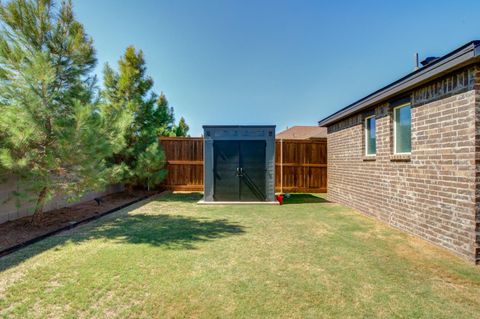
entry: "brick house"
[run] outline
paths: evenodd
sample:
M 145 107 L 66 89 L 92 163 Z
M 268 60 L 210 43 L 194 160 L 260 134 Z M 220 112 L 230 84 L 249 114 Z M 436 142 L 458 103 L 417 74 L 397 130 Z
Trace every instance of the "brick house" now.
M 472 262 L 480 263 L 480 41 L 472 41 L 440 58 L 430 58 L 422 62 L 424 66 L 400 79 L 321 120 L 318 125 L 328 127 L 328 195 L 330 200 L 347 205 L 388 224 L 441 246 Z

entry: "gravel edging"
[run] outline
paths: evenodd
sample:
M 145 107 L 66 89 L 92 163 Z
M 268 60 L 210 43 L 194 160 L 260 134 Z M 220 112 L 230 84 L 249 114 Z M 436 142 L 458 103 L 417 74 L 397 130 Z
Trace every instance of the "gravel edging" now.
M 0 251 L 0 258 L 1 258 L 40 241 L 44 239 L 52 236 L 64 231 L 73 229 L 83 224 L 85 224 L 120 210 L 134 204 L 159 194 L 152 194 L 150 195 L 146 195 L 132 201 L 124 204 L 117 207 L 104 212 L 100 214 L 95 215 L 82 220 L 62 227 L 56 230 L 54 230 L 24 242 L 5 249 Z

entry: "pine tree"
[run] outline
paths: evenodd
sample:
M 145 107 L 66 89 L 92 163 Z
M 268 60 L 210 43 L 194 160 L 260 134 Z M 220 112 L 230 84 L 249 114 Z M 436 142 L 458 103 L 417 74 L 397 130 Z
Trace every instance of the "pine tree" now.
M 187 136 L 189 129 L 189 127 L 183 117 L 180 118 L 179 123 L 175 130 L 175 132 L 176 136 L 180 137 L 184 137 Z
M 166 134 L 173 129 L 173 109 L 169 108 L 167 100 L 163 94 L 158 97 L 152 90 L 153 80 L 146 73 L 146 65 L 142 50 L 137 51 L 131 46 L 126 49 L 125 53 L 118 62 L 118 72 L 116 72 L 107 64 L 104 69 L 104 84 L 105 88 L 102 95 L 104 101 L 111 109 L 128 110 L 133 115 L 133 120 L 125 135 L 126 145 L 122 150 L 114 155 L 111 162 L 113 167 L 122 165 L 123 179 L 128 189 L 138 186 L 149 188 L 159 184 L 165 176 L 166 172 L 164 168 L 165 158 L 163 151 L 158 144 L 158 137 Z
M 0 173 L 4 176 L 13 174 L 19 177 L 21 192 L 16 194 L 36 203 L 32 222 L 40 223 L 45 204 L 54 196 L 60 194 L 70 199 L 76 199 L 86 191 L 102 188 L 112 179 L 113 170 L 107 169 L 105 159 L 124 145 L 123 128 L 130 120 L 122 112 L 111 112 L 105 107 L 93 104 L 95 78 L 91 75 L 96 62 L 92 39 L 86 34 L 82 25 L 74 18 L 71 1 L 63 2 L 57 7 L 53 0 L 13 0 L 4 4 L 0 3 L 0 19 L 2 28 L 0 32 L 0 133 Z M 107 112 L 112 117 L 106 118 Z
M 164 168 L 165 158 L 164 152 L 160 148 L 159 143 L 153 143 L 148 146 L 144 152 L 140 153 L 137 162 L 135 169 L 137 175 L 138 181 L 144 181 L 148 190 L 155 186 L 159 184 L 163 181 L 165 177 L 167 172 Z
M 153 124 L 157 131 L 157 136 L 174 136 L 175 127 L 174 122 L 174 111 L 172 107 L 170 107 L 166 96 L 162 93 L 158 99 L 157 102 L 156 108 L 152 114 Z

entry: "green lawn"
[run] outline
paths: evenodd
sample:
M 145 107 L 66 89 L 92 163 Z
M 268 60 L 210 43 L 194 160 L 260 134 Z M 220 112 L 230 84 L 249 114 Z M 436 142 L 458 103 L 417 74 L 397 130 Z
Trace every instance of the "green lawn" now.
M 281 206 L 197 206 L 198 194 L 177 195 L 167 194 L 139 204 L 72 231 L 45 240 L 0 260 L 0 318 L 91 318 L 153 318 L 184 317 L 205 318 L 250 317 L 316 318 L 480 318 L 480 268 L 467 263 L 443 250 L 383 225 L 343 206 L 326 202 L 322 196 L 296 195 L 288 204 Z

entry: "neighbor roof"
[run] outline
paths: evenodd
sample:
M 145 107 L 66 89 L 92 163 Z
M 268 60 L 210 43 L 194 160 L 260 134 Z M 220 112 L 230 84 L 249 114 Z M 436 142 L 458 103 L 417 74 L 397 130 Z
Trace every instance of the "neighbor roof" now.
M 464 45 L 438 59 L 386 86 L 347 106 L 318 122 L 320 126 L 328 126 L 336 122 L 379 103 L 383 102 L 392 97 L 406 92 L 414 87 L 458 69 L 465 66 L 480 61 L 480 41 L 472 41 Z
M 327 138 L 327 129 L 323 127 L 315 126 L 294 126 L 281 132 L 279 132 L 276 136 L 277 139 L 296 139 L 303 140 L 308 139 Z

